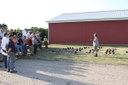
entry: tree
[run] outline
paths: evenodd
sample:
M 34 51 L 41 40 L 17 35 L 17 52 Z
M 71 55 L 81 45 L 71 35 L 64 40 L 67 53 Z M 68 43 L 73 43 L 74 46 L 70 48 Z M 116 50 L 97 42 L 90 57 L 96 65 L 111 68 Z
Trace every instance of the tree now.
M 46 29 L 39 27 L 41 28 L 35 27 L 31 27 L 31 30 L 34 31 L 39 31 L 40 32 L 40 36 L 42 39 L 42 41 L 45 36 L 48 37 L 48 29 Z
M 16 31 L 18 33 L 21 31 L 20 28 L 17 28 Z
M 0 24 L 0 29 L 7 30 L 8 28 L 8 26 L 7 25 L 3 23 L 4 24 Z

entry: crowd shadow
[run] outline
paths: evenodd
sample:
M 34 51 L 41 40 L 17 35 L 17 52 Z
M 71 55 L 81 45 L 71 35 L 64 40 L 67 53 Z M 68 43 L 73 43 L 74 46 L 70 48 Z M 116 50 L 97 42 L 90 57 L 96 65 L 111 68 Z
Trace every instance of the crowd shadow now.
M 45 82 L 49 82 L 49 84 L 47 85 L 94 85 L 94 84 L 84 81 L 80 80 L 83 79 L 87 77 L 87 73 L 89 65 L 84 63 L 83 65 L 83 63 L 71 62 L 66 62 L 50 61 L 33 60 L 28 59 L 30 60 L 22 59 L 18 59 L 16 62 L 16 70 L 19 72 L 14 75 L 19 75 L 25 77 L 37 80 L 40 80 Z M 51 56 L 51 58 L 54 57 L 56 57 L 60 55 L 64 55 L 62 50 L 62 52 L 59 51 L 59 48 L 51 48 L 47 49 L 43 48 L 43 52 L 41 51 L 39 51 L 40 53 L 37 52 L 36 56 L 38 56 L 38 54 L 43 57 L 43 56 L 47 55 L 48 52 L 49 56 Z M 70 54 L 67 56 L 70 57 Z M 63 52 L 68 52 L 66 51 L 65 51 Z M 73 77 L 70 76 L 75 76 Z
M 16 75 L 18 75 L 26 77 L 33 79 L 35 79 L 40 80 L 45 82 L 49 82 L 49 84 L 47 85 L 95 85 L 90 83 L 89 83 L 85 81 L 80 80 L 86 78 L 87 74 L 86 73 L 88 69 L 88 66 L 90 65 L 79 63 L 73 63 L 65 62 L 51 61 L 53 62 L 48 61 L 32 60 L 18 60 L 16 63 L 16 65 L 18 72 Z M 75 77 L 70 77 L 73 76 Z

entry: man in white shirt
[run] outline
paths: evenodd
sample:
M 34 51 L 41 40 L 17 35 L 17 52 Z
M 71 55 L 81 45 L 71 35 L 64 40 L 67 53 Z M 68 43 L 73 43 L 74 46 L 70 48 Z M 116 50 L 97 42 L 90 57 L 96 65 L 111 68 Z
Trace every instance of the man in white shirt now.
M 97 57 L 98 56 L 97 51 L 98 53 L 99 41 L 98 37 L 96 33 L 94 33 L 93 46 L 96 53 L 95 56 Z
M 6 69 L 7 67 L 7 55 L 8 57 L 7 50 L 7 46 L 9 42 L 9 34 L 8 33 L 4 33 L 4 38 L 3 36 L 1 46 L 2 50 L 1 48 L 1 54 L 2 54 L 5 67 Z
M 27 30 L 25 28 L 23 31 L 22 29 L 22 34 L 25 39 L 27 36 Z

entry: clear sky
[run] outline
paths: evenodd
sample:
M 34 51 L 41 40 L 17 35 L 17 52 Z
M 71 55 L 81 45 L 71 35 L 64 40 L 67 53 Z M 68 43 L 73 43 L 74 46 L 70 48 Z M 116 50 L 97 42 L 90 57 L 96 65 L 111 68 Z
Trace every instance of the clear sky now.
M 46 21 L 54 17 L 64 13 L 84 12 L 101 11 L 113 10 L 117 10 L 128 9 L 128 0 L 0 0 L 0 22 L 1 24 L 4 23 L 8 25 L 9 29 L 13 29 L 20 28 L 20 29 L 29 28 L 33 26 L 39 27 L 48 28 L 48 23 L 47 25 Z

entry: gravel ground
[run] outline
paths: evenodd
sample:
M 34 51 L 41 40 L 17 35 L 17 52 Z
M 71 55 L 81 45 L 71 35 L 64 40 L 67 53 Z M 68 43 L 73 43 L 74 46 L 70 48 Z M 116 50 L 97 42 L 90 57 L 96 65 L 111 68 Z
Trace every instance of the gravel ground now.
M 15 73 L 10 73 L 6 72 L 6 69 L 2 68 L 0 68 L 0 85 L 128 85 L 128 65 L 102 65 L 83 63 L 76 63 L 70 62 L 72 63 L 66 62 L 50 61 L 32 60 L 17 60 L 16 63 L 16 68 L 18 72 L 19 73 L 13 74 Z M 1 63 L 0 63 L 1 66 L 3 64 Z

